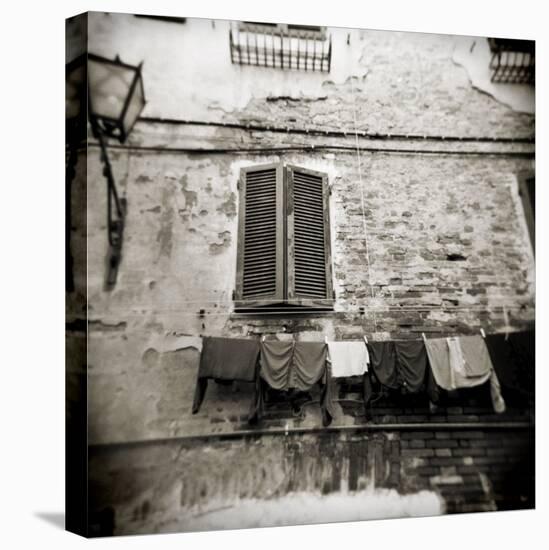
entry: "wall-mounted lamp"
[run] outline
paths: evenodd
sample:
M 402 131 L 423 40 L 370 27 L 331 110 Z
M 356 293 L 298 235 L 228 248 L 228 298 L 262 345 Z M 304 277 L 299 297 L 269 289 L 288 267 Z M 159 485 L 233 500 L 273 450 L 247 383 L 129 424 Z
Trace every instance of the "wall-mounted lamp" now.
M 107 181 L 108 204 L 107 209 L 108 218 L 107 222 L 109 246 L 108 271 L 106 282 L 107 290 L 115 285 L 122 252 L 123 235 L 127 205 L 126 199 L 119 197 L 107 152 L 107 138 L 115 138 L 122 144 L 127 138 L 146 103 L 142 77 L 142 64 L 134 66 L 121 62 L 118 56 L 112 60 L 88 53 L 88 111 L 93 134 L 98 141 L 101 148 L 101 159 L 104 165 L 103 173 Z M 113 201 L 117 216 L 113 216 Z
M 124 63 L 117 57 L 113 60 L 89 53 L 66 65 L 66 96 L 67 140 L 69 144 L 69 160 L 67 168 L 67 195 L 70 200 L 70 181 L 74 175 L 74 165 L 76 160 L 74 144 L 82 140 L 86 133 L 86 110 L 94 136 L 98 141 L 101 151 L 101 160 L 104 165 L 103 173 L 107 182 L 107 221 L 109 250 L 106 289 L 112 289 L 116 282 L 118 270 L 121 259 L 124 227 L 127 208 L 127 200 L 119 197 L 107 150 L 107 140 L 112 137 L 121 143 L 125 142 L 146 103 L 142 77 L 142 63 L 137 66 Z M 84 86 L 87 80 L 87 94 Z

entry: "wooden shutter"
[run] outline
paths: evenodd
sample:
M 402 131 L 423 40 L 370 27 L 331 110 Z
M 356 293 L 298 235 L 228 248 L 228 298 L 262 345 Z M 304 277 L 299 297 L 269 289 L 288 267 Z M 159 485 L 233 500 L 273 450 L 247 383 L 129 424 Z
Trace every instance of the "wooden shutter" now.
M 328 179 L 326 174 L 289 165 L 286 169 L 287 189 L 287 239 L 288 261 L 288 282 L 287 286 L 289 303 L 311 307 L 331 307 L 333 303 L 333 293 L 331 267 L 329 209 L 329 196 Z
M 283 213 L 283 180 L 282 167 L 279 163 L 245 168 L 241 170 L 239 185 L 239 221 L 236 286 L 236 308 L 241 309 L 271 305 L 284 300 L 284 255 L 283 238 L 284 234 Z

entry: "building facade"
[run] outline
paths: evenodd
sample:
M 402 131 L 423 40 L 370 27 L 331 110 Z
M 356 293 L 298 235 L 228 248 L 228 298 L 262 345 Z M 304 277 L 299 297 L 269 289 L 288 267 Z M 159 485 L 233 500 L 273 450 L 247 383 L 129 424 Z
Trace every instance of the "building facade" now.
M 329 427 L 323 428 L 316 394 L 303 403 L 275 399 L 258 427 L 247 423 L 253 384 L 210 384 L 200 412 L 191 414 L 203 336 L 311 341 L 367 339 L 371 341 L 518 331 L 533 327 L 535 316 L 535 278 L 531 203 L 523 185 L 534 177 L 535 125 L 532 84 L 490 82 L 490 47 L 486 38 L 335 28 L 276 27 L 206 19 L 168 20 L 123 14 L 91 13 L 67 22 L 68 57 L 78 51 L 71 39 L 85 28 L 89 52 L 133 64 L 142 63 L 147 105 L 125 144 L 109 143 L 109 154 L 118 189 L 128 203 L 120 265 L 114 288 L 105 287 L 109 251 L 106 227 L 107 196 L 99 147 L 93 138 L 79 152 L 71 194 L 73 217 L 70 233 L 75 289 L 67 294 L 68 415 L 77 407 L 79 380 L 87 384 L 89 534 L 159 532 L 218 527 L 329 521 L 321 506 L 317 515 L 277 519 L 277 512 L 245 520 L 230 514 L 249 503 L 307 495 L 340 498 L 356 505 L 343 519 L 374 517 L 367 511 L 392 503 L 386 515 L 414 515 L 533 507 L 533 401 L 508 398 L 506 413 L 495 414 L 484 386 L 447 396 L 437 408 L 430 408 L 426 395 L 382 395 L 365 411 L 359 385 L 348 379 L 332 380 L 338 414 Z M 248 177 L 275 177 L 279 183 L 281 206 L 253 215 L 243 204 Z M 264 269 L 243 268 L 244 216 L 257 221 L 259 240 L 273 255 Z M 299 216 L 308 221 L 308 211 L 319 226 L 300 234 Z M 371 508 L 352 499 L 367 493 Z M 293 192 L 295 212 L 283 206 Z M 230 509 L 216 520 L 215 509 Z

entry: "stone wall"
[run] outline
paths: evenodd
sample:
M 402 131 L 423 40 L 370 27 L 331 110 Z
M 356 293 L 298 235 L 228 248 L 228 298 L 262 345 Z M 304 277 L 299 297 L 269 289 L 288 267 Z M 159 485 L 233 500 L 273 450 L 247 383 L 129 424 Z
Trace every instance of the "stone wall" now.
M 90 454 L 91 512 L 91 528 L 94 535 L 147 533 L 230 527 L 227 516 L 215 517 L 219 511 L 244 508 L 247 502 L 290 502 L 293 495 L 307 495 L 309 504 L 317 498 L 327 508 L 331 502 L 321 496 L 345 495 L 356 508 L 348 513 L 308 517 L 306 509 L 297 509 L 282 523 L 274 510 L 258 517 L 241 513 L 237 527 L 261 527 L 279 524 L 377 518 L 376 507 L 382 506 L 389 493 L 393 510 L 411 494 L 416 497 L 406 515 L 415 515 L 528 508 L 534 506 L 533 460 L 531 455 L 532 433 L 527 430 L 434 430 L 427 426 L 421 430 L 393 431 L 321 432 L 313 434 L 259 435 L 234 438 L 227 436 L 206 440 L 168 441 L 131 446 L 92 449 Z M 440 504 L 440 509 L 426 507 L 434 496 Z

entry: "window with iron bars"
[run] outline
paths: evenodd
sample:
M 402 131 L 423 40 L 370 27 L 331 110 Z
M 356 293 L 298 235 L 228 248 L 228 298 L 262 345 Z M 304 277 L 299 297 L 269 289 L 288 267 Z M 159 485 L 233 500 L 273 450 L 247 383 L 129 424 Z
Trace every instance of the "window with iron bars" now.
M 230 30 L 230 46 L 231 60 L 232 64 L 251 65 L 265 67 L 311 71 L 329 72 L 331 64 L 331 35 L 327 34 L 325 27 L 301 25 L 247 22 L 241 22 Z
M 490 70 L 492 70 L 491 81 L 497 83 L 535 84 L 535 42 L 527 40 L 506 39 L 498 38 L 488 38 L 491 52 Z

